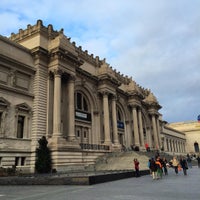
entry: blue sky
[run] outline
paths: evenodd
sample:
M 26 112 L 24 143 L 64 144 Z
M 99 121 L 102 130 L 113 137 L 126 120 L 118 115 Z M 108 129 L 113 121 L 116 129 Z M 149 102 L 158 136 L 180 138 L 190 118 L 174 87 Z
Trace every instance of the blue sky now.
M 71 41 L 75 41 L 77 46 L 82 46 L 82 50 L 88 50 L 88 53 L 106 60 L 113 68 L 122 73 L 131 77 L 141 86 L 145 88 L 150 88 L 158 100 L 162 108 L 160 112 L 163 116 L 163 120 L 168 122 L 191 121 L 195 121 L 200 113 L 200 10 L 200 0 L 109 0 L 105 1 L 87 0 L 36 0 L 32 1 L 22 0 L 0 0 L 0 35 L 9 36 L 12 32 L 17 33 L 20 28 L 25 29 L 28 24 L 34 25 L 38 19 L 42 20 L 44 25 L 52 24 L 55 30 L 60 30 L 62 27 L 66 36 L 71 37 Z

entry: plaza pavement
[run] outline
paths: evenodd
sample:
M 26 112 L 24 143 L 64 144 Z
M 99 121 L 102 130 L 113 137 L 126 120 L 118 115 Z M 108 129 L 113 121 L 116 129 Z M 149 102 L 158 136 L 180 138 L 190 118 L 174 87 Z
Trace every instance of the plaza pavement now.
M 66 200 L 132 200 L 200 200 L 200 169 L 195 166 L 191 169 L 188 170 L 188 175 L 184 176 L 182 172 L 177 175 L 176 176 L 173 169 L 169 169 L 169 175 L 162 178 L 164 179 L 157 180 L 153 180 L 150 175 L 142 176 L 138 178 L 134 177 L 120 180 L 103 183 L 89 186 L 73 186 L 69 185 L 49 186 L 43 186 L 45 185 L 37 186 L 0 186 L 0 200 Z

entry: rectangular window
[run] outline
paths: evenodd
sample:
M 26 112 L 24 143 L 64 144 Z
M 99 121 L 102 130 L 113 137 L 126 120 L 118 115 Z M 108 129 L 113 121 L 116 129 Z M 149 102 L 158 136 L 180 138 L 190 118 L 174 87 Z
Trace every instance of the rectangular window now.
M 80 109 L 81 111 L 82 107 L 82 103 L 81 99 L 82 101 L 82 97 L 81 93 L 77 93 L 76 98 L 77 109 Z
M 24 116 L 20 116 L 19 114 L 18 118 L 17 127 L 17 138 L 23 138 L 24 129 L 24 125 L 25 117 Z
M 15 157 L 15 166 L 19 166 L 19 163 L 20 157 Z
M 84 138 L 88 137 L 87 136 L 87 132 L 85 130 L 84 132 Z
M 24 166 L 25 164 L 26 157 L 25 159 L 25 157 L 21 157 L 21 166 Z
M 77 130 L 77 137 L 80 137 L 80 132 L 81 131 Z
M 1 132 L 2 120 L 2 112 L 0 112 L 0 134 Z

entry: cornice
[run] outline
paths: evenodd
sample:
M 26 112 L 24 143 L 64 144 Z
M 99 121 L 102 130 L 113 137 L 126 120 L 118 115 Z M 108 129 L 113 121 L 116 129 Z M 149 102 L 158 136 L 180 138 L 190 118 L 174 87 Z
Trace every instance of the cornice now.
M 36 59 L 42 59 L 48 61 L 49 59 L 48 51 L 45 49 L 41 47 L 35 47 L 35 48 L 31 50 L 31 53 L 35 60 Z
M 118 88 L 121 84 L 118 80 L 112 77 L 107 74 L 102 74 L 98 76 L 99 80 L 99 85 L 104 84 L 108 84 L 114 87 L 114 88 Z
M 3 89 L 7 91 L 8 92 L 12 92 L 18 94 L 24 95 L 31 98 L 34 98 L 34 94 L 27 91 L 22 90 L 8 86 L 0 83 L 0 89 Z
M 36 71 L 37 70 L 33 67 L 29 65 L 27 65 L 16 60 L 10 57 L 5 56 L 1 54 L 0 55 L 0 63 L 1 65 L 9 68 L 14 68 L 15 66 L 16 70 L 26 71 L 26 73 L 29 72 L 30 74 L 34 74 Z
M 49 56 L 51 61 L 54 60 L 61 60 L 65 62 L 67 61 L 68 62 L 74 66 L 78 67 L 82 65 L 84 63 L 83 60 L 82 60 L 75 55 L 74 56 L 71 52 L 67 51 L 66 50 L 59 47 L 53 49 L 49 52 Z
M 85 79 L 93 81 L 97 83 L 99 79 L 97 79 L 99 78 L 95 76 L 90 74 L 90 73 L 80 68 L 77 68 L 76 71 L 76 75 L 82 77 L 87 78 Z

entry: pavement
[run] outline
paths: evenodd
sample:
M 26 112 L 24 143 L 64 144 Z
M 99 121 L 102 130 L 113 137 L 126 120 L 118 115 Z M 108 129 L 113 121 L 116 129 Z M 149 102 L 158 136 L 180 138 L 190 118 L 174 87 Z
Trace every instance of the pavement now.
M 66 200 L 80 200 L 84 199 L 91 200 L 191 200 L 200 200 L 200 169 L 195 166 L 188 170 L 188 175 L 184 176 L 182 171 L 177 175 L 175 174 L 173 169 L 169 169 L 169 175 L 165 176 L 161 179 L 157 180 L 153 180 L 151 176 L 149 175 L 142 176 L 138 178 L 134 177 L 108 182 L 92 185 L 83 186 L 61 185 L 48 186 L 42 185 L 38 185 L 30 186 L 22 185 L 14 186 L 8 185 L 4 186 L 0 186 L 0 200 Z

